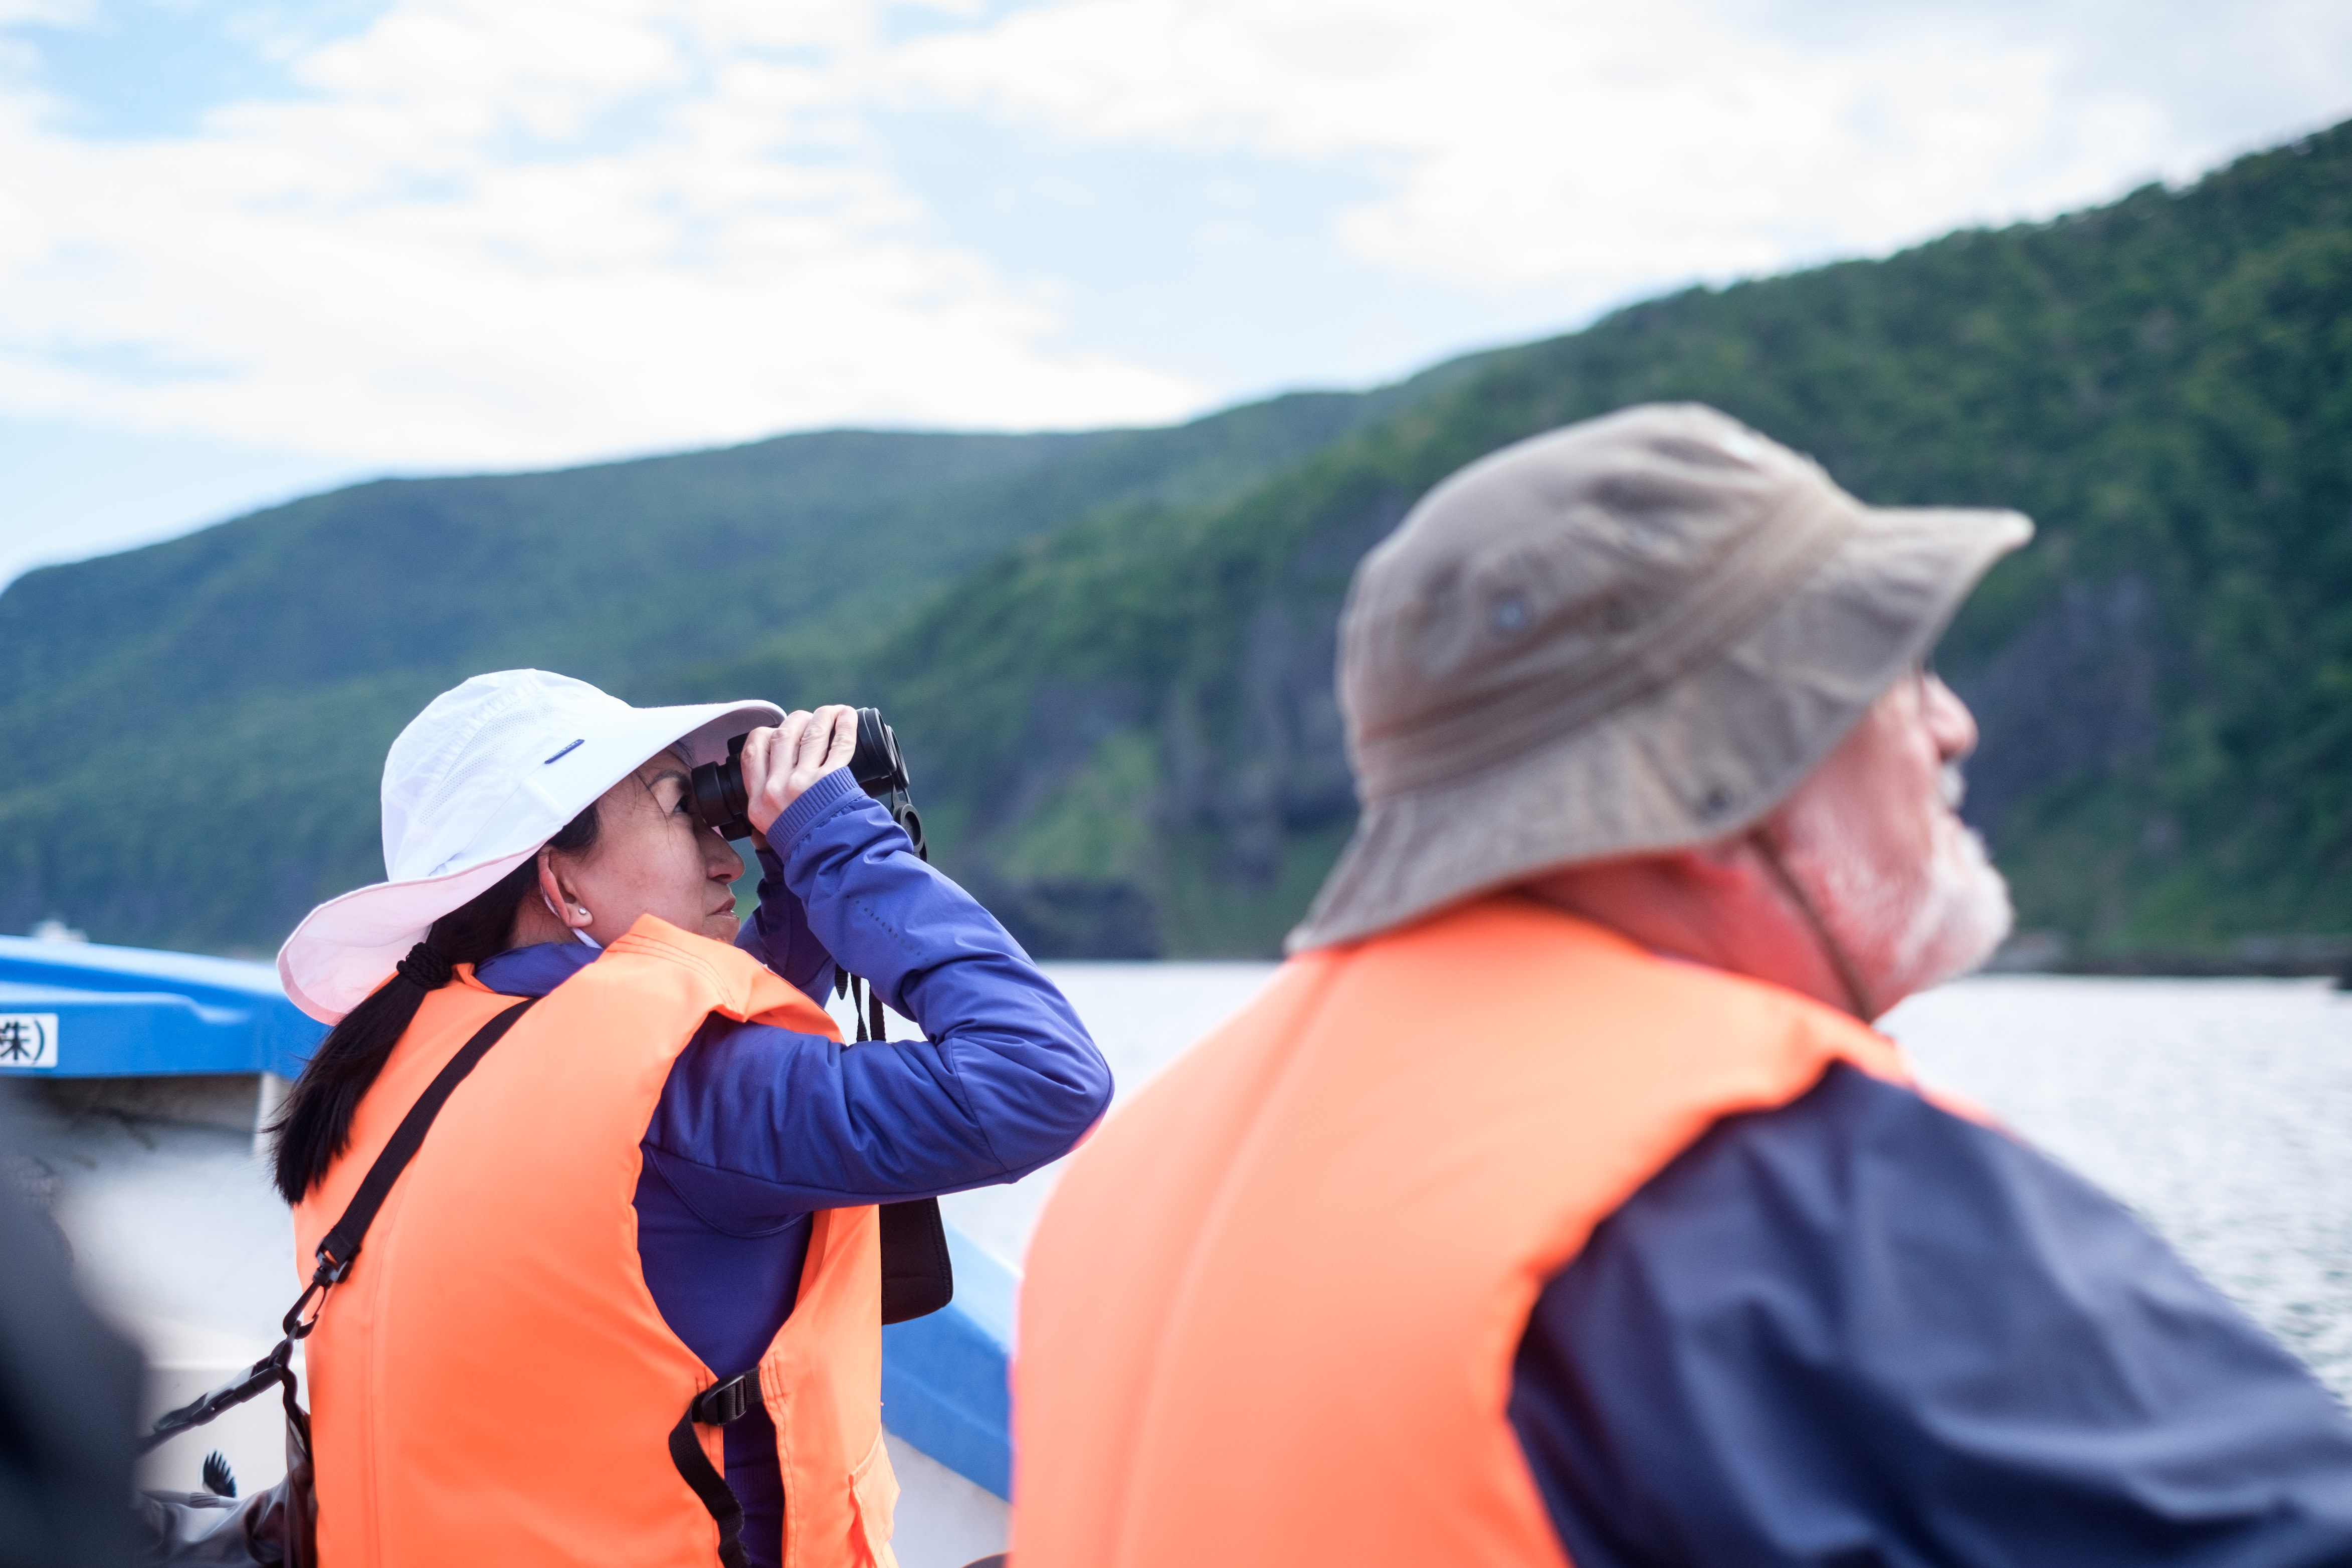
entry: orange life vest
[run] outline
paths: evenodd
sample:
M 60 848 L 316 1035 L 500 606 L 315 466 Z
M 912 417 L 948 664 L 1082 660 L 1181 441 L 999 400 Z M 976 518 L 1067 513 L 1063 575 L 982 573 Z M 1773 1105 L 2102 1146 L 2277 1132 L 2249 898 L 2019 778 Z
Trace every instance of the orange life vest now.
M 643 1138 L 675 1058 L 711 1013 L 839 1038 L 824 1012 L 742 952 L 647 917 L 522 1016 L 454 1093 L 375 1219 L 351 1276 L 331 1292 L 305 1352 L 314 1431 L 320 1561 L 329 1568 L 609 1563 L 635 1568 L 711 1568 L 718 1561 L 718 1524 L 674 1464 L 666 1440 L 697 1393 L 742 1368 L 709 1369 L 664 1322 L 640 1269 L 634 1205 Z M 879 1425 L 879 1268 L 877 1215 L 870 1206 L 818 1213 L 796 1304 L 759 1364 L 759 1388 L 775 1425 L 786 1503 L 783 1562 L 800 1568 L 895 1568 L 888 1542 L 896 1492 Z M 308 1278 L 312 1253 L 406 1111 L 449 1058 L 512 999 L 489 992 L 462 965 L 455 982 L 428 995 L 356 1113 L 350 1147 L 295 1211 L 298 1272 Z M 714 1467 L 724 1468 L 719 1428 L 695 1428 Z
M 1286 965 L 1261 997 L 1139 1095 L 1078 1152 L 1046 1208 L 1027 1258 L 1014 1387 L 1015 1476 L 1011 1558 L 1021 1568 L 1244 1568 L 1255 1564 L 1560 1565 L 1565 1558 L 1506 1414 L 1515 1352 L 1541 1286 L 1577 1255 L 1591 1229 L 1719 1117 L 1790 1101 L 1839 1058 L 1886 1078 L 1904 1076 L 1893 1046 L 1853 1020 L 1781 988 L 1655 957 L 1600 928 L 1521 897 L 1505 895 Z

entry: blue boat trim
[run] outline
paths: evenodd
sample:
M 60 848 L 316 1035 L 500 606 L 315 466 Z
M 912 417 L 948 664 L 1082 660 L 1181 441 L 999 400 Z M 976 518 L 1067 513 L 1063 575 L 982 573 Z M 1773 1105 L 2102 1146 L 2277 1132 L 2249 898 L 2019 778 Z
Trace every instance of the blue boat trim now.
M 1010 1500 L 1011 1463 L 1008 1366 L 1013 1344 L 1013 1305 L 1019 1275 L 951 1226 L 947 1232 L 955 1280 L 955 1300 L 940 1312 L 883 1329 L 882 1412 L 886 1426 L 915 1447 L 996 1496 Z
M 291 1079 L 326 1031 L 287 1000 L 273 966 L 265 963 L 112 946 L 0 937 L 0 1012 L 56 1012 L 59 1018 L 56 1068 L 32 1069 L 47 1079 L 269 1072 Z M 24 1071 L 0 1066 L 0 1075 Z

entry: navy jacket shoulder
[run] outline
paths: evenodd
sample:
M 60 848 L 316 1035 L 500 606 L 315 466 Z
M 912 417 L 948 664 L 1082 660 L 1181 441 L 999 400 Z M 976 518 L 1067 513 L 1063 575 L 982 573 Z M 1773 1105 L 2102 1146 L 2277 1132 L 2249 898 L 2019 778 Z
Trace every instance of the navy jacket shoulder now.
M 2352 1421 L 2312 1376 L 2108 1196 L 2007 1135 L 1948 1114 L 1911 1091 L 1841 1065 L 1790 1106 L 1725 1119 L 1598 1226 L 1583 1252 L 1543 1289 L 1519 1348 L 1508 1412 L 1565 1548 L 1579 1568 L 1659 1568 L 1667 1564 L 2352 1564 Z

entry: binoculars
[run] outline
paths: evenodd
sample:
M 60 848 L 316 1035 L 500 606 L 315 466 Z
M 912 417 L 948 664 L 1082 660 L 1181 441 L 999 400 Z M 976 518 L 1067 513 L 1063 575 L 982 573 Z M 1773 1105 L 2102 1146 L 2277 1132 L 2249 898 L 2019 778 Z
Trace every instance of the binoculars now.
M 919 857 L 929 859 L 920 817 L 911 800 L 910 777 L 893 730 L 875 708 L 858 709 L 856 745 L 848 764 L 854 779 L 868 795 L 881 802 L 906 833 Z M 729 840 L 750 837 L 755 830 L 748 816 L 749 799 L 740 757 L 748 735 L 738 735 L 730 740 L 728 759 L 692 769 L 688 795 L 695 816 Z

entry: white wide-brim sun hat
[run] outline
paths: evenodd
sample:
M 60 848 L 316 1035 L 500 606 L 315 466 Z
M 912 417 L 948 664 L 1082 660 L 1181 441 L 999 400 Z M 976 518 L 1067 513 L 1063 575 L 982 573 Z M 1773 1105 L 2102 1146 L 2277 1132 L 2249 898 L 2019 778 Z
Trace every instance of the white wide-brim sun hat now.
M 289 998 L 313 1018 L 334 1024 L 381 984 L 434 922 L 489 889 L 616 784 L 656 754 L 676 746 L 693 765 L 723 760 L 732 736 L 782 721 L 782 710 L 764 700 L 636 709 L 583 681 L 533 668 L 479 675 L 435 699 L 396 738 L 387 754 L 382 787 L 383 840 L 388 879 L 340 896 L 314 909 L 281 946 L 276 964 Z

